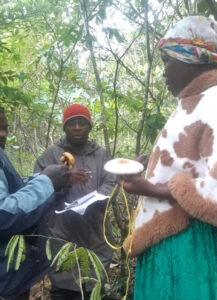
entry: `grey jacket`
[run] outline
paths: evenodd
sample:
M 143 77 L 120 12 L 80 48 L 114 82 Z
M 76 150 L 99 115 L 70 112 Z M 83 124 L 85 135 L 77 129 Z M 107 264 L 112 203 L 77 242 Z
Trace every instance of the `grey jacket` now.
M 115 183 L 115 177 L 104 170 L 104 163 L 108 160 L 105 150 L 103 149 L 92 140 L 88 140 L 87 144 L 83 150 L 79 152 L 75 151 L 65 138 L 62 138 L 59 143 L 48 148 L 37 160 L 35 168 L 35 172 L 39 172 L 47 166 L 51 164 L 61 164 L 60 158 L 64 152 L 70 152 L 75 158 L 75 168 L 85 168 L 91 171 L 93 177 L 87 184 L 75 184 L 70 188 L 56 195 L 57 199 L 56 210 L 62 210 L 64 206 L 64 202 L 70 203 L 90 192 L 96 190 L 100 193 L 106 195 L 110 195 Z M 70 210 L 62 214 L 55 214 L 54 210 L 49 212 L 44 221 L 41 225 L 43 233 L 49 236 L 56 237 L 76 243 L 78 247 L 81 246 L 93 250 L 107 268 L 111 260 L 113 251 L 104 241 L 103 230 L 103 219 L 106 205 L 105 201 L 98 201 L 88 207 L 84 215 L 80 215 Z M 78 278 L 77 272 L 74 267 L 73 272 L 61 272 L 51 271 L 50 278 L 53 286 L 64 289 L 79 291 L 79 287 L 77 282 Z M 52 250 L 56 253 L 61 246 L 60 242 L 54 241 L 52 244 Z M 106 230 L 107 238 L 112 239 L 110 224 L 106 223 Z M 91 285 L 86 285 L 87 290 L 92 289 Z

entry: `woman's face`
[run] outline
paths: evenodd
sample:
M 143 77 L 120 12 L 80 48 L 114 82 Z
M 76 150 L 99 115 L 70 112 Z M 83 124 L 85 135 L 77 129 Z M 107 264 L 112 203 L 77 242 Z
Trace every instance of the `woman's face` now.
M 164 76 L 166 79 L 166 83 L 168 87 L 168 88 L 174 96 L 177 96 L 183 89 L 186 85 L 192 81 L 195 77 L 199 75 L 198 72 L 198 68 L 194 65 L 185 63 L 169 56 L 167 54 L 162 52 L 161 57 L 164 63 Z

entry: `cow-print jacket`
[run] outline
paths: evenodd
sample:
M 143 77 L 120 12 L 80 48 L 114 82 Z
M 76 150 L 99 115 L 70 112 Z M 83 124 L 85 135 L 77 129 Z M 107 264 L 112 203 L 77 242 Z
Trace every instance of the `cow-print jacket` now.
M 152 184 L 159 185 L 167 185 L 176 201 L 171 201 L 148 197 L 142 198 L 136 219 L 133 237 L 131 256 L 136 256 L 153 245 L 170 236 L 178 233 L 188 227 L 193 217 L 217 226 L 217 69 L 204 73 L 196 78 L 184 88 L 180 94 L 177 107 L 158 136 L 153 148 L 147 170 L 146 177 Z M 125 241 L 124 247 L 126 252 L 129 250 L 130 238 Z

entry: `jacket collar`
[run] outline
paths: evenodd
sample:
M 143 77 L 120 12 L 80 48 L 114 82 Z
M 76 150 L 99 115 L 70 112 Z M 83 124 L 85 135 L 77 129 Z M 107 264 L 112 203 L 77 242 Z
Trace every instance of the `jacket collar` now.
M 82 150 L 78 150 L 70 144 L 66 138 L 67 137 L 62 137 L 58 143 L 57 142 L 57 146 L 58 146 L 64 149 L 64 151 L 68 150 L 69 152 L 74 153 L 80 155 L 89 155 L 91 153 L 96 151 L 99 147 L 97 143 L 91 139 L 88 139 L 87 144 L 85 146 Z
M 192 96 L 197 95 L 201 93 L 211 87 L 217 85 L 217 70 L 212 70 L 203 73 L 197 77 L 192 81 L 180 92 L 179 97 L 179 98 L 183 98 Z

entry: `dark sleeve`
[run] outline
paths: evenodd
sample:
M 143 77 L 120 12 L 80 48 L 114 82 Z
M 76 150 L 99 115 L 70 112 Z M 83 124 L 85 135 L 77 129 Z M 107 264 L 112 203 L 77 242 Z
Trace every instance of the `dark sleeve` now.
M 35 173 L 39 173 L 43 170 L 48 166 L 54 164 L 59 165 L 57 164 L 61 164 L 59 160 L 58 152 L 59 152 L 58 148 L 55 146 L 53 146 L 45 150 L 43 154 L 38 158 L 35 165 L 34 170 Z

